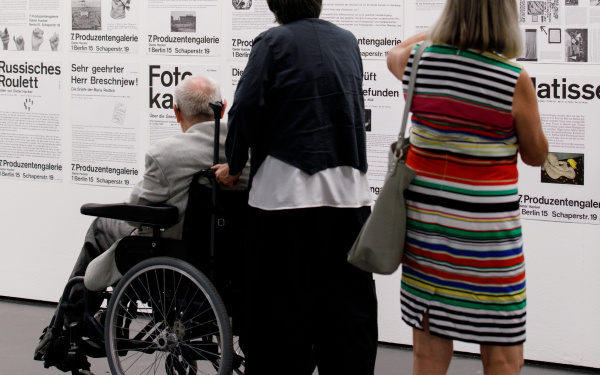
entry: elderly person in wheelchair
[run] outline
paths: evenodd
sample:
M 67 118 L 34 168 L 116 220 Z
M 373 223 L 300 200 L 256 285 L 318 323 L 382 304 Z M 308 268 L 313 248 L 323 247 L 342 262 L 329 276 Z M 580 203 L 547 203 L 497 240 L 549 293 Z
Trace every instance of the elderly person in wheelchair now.
M 87 357 L 107 357 L 113 374 L 145 373 L 188 374 L 204 373 L 199 366 L 205 361 L 213 373 L 225 374 L 240 368 L 240 361 L 232 351 L 230 317 L 224 308 L 223 301 L 213 284 L 226 285 L 233 283 L 218 266 L 223 257 L 237 258 L 237 254 L 215 254 L 215 243 L 241 242 L 240 226 L 225 226 L 225 212 L 245 207 L 247 200 L 247 172 L 243 176 L 225 205 L 217 202 L 222 193 L 214 181 L 213 165 L 226 161 L 222 151 L 227 129 L 218 126 L 227 102 L 222 101 L 219 85 L 208 77 L 188 76 L 176 87 L 174 111 L 183 133 L 159 141 L 146 153 L 144 178 L 133 188 L 128 203 L 108 205 L 87 204 L 80 209 L 83 214 L 97 216 L 87 232 L 84 244 L 50 325 L 44 330 L 33 359 L 44 361 L 45 368 L 52 366 L 77 374 L 91 374 Z M 236 212 L 230 221 L 241 220 L 241 215 Z

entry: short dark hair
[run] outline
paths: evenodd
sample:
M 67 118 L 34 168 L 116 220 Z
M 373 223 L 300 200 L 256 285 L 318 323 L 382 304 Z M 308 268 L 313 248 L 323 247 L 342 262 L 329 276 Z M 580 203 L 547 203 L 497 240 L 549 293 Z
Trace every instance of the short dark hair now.
M 279 24 L 284 24 L 306 18 L 319 18 L 322 7 L 322 0 L 266 0 L 270 10 L 274 13 L 276 20 Z

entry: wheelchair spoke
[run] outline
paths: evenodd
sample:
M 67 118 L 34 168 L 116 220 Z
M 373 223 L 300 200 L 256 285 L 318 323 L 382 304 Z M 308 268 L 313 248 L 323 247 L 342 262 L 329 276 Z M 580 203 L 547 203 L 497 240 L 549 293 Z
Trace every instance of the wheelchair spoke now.
M 133 354 L 122 359 L 121 362 L 125 362 L 136 357 L 136 359 L 123 371 L 126 373 L 135 365 L 144 358 L 144 351 L 140 352 L 136 352 Z M 146 373 L 150 374 L 151 368 L 158 368 L 164 354 L 157 354 L 157 360 L 156 360 L 148 365 L 139 373 L 141 374 Z M 154 372 L 156 375 L 156 370 Z
M 187 360 L 182 351 L 180 346 L 177 346 L 176 349 L 177 355 L 175 356 L 179 361 L 179 358 L 181 358 L 180 362 L 184 364 L 184 366 L 188 368 L 195 367 L 195 364 L 193 364 Z
M 152 309 L 156 314 L 157 310 L 160 313 L 162 322 L 167 320 L 166 314 L 164 309 L 162 310 L 158 309 L 158 305 L 163 306 L 162 302 L 159 295 L 159 301 L 155 301 L 152 297 L 152 293 L 150 289 L 150 282 L 148 279 L 148 273 L 145 273 L 144 275 L 146 279 L 146 286 L 143 286 L 151 301 L 150 301 L 154 307 Z M 158 303 L 152 303 L 153 302 L 160 302 Z M 156 275 L 156 270 L 155 273 Z M 159 290 L 161 289 L 156 289 Z
M 136 324 L 142 326 L 141 322 L 129 311 L 128 306 L 123 305 L 120 301 L 119 305 L 121 309 L 125 311 L 125 314 L 118 314 L 119 317 L 123 318 L 123 320 L 130 319 L 131 322 L 136 322 Z M 146 332 L 151 335 L 154 333 L 152 333 L 159 325 L 150 317 L 148 324 L 144 325 L 142 329 L 139 330 L 135 338 L 138 338 L 139 334 Z M 137 304 L 136 300 L 129 300 L 126 304 Z M 151 325 L 153 327 L 149 330 L 146 328 Z M 133 327 L 129 327 L 129 331 L 131 331 Z M 136 296 L 138 295 L 136 292 Z M 141 314 L 144 315 L 146 314 Z
M 207 326 L 209 324 L 216 323 L 216 319 L 212 319 L 212 320 L 201 323 L 191 326 L 186 326 L 186 330 L 188 331 L 192 331 L 196 328 Z M 216 327 L 214 332 L 207 332 L 202 335 L 198 336 L 193 337 L 195 338 L 200 338 L 212 335 L 218 335 L 219 331 Z
M 199 359 L 203 358 L 204 360 L 213 361 L 221 357 L 218 354 L 213 351 L 205 350 L 201 349 L 198 345 L 202 345 L 210 347 L 213 346 L 217 346 L 217 343 L 203 343 L 201 344 L 185 344 L 181 345 L 191 350 L 196 354 L 197 354 L 201 357 L 197 358 Z
M 106 349 L 112 373 L 118 375 L 130 374 L 193 375 L 201 374 L 220 375 L 230 375 L 233 356 L 230 323 L 222 301 L 210 281 L 196 269 L 179 259 L 159 257 L 142 262 L 126 273 L 115 289 L 107 310 Z

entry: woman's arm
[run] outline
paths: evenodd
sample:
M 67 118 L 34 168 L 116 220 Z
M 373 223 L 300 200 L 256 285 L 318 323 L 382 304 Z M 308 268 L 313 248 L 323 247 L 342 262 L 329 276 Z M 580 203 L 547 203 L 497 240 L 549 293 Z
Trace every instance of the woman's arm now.
M 387 56 L 387 64 L 388 68 L 398 79 L 402 79 L 411 51 L 417 43 L 424 41 L 427 36 L 427 32 L 422 32 L 406 39 L 402 42 L 391 49 Z
M 537 98 L 533 84 L 527 72 L 523 69 L 517 81 L 514 93 L 512 111 L 519 144 L 519 152 L 524 163 L 533 166 L 539 166 L 543 164 L 547 157 L 548 151 L 548 142 L 543 132 L 538 106 Z

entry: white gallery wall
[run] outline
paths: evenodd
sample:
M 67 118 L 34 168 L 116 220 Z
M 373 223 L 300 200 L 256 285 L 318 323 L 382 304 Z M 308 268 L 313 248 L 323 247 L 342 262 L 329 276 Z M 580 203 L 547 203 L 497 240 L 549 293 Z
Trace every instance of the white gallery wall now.
M 123 19 L 111 15 L 111 0 L 1 0 L 0 32 L 7 34 L 8 46 L 0 55 L 0 296 L 57 302 L 78 253 L 91 218 L 78 214 L 81 204 L 126 201 L 132 185 L 142 176 L 144 151 L 157 140 L 178 131 L 168 100 L 176 81 L 188 73 L 210 75 L 221 82 L 224 97 L 230 101 L 247 58 L 253 36 L 274 25 L 265 0 L 133 0 Z M 540 169 L 519 164 L 523 227 L 527 267 L 528 311 L 525 359 L 600 368 L 600 210 L 600 149 L 597 145 L 600 129 L 600 8 L 595 0 L 519 0 L 526 50 L 520 62 L 535 79 L 544 126 L 550 140 L 550 149 L 568 176 L 545 173 Z M 369 176 L 374 198 L 383 181 L 386 146 L 396 137 L 403 104 L 400 84 L 386 69 L 385 54 L 395 43 L 431 25 L 438 16 L 444 0 L 324 0 L 323 17 L 355 32 L 363 53 L 365 98 L 371 124 L 368 135 Z M 411 332 L 400 318 L 399 274 L 377 277 L 380 341 L 410 345 Z M 455 343 L 456 351 L 478 352 L 476 345 Z

